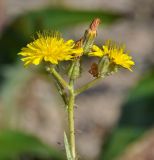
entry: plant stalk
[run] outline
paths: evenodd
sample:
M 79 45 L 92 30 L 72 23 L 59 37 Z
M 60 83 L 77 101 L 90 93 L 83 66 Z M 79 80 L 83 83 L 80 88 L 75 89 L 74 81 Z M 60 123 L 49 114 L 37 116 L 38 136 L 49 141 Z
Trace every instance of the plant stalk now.
M 75 96 L 76 96 L 83 92 L 92 87 L 100 81 L 103 77 L 99 77 L 95 79 L 86 84 L 80 88 L 75 91 Z
M 70 149 L 72 156 L 73 160 L 77 159 L 76 158 L 75 142 L 75 134 L 74 119 L 74 105 L 75 99 L 74 90 L 72 87 L 72 91 L 71 89 L 70 93 L 68 107 L 68 118 L 69 134 L 69 141 Z
M 70 90 L 70 86 L 68 84 L 61 76 L 55 69 L 56 68 L 51 67 L 46 69 L 48 70 L 47 71 L 51 73 L 59 82 L 63 87 L 68 89 L 69 90 Z

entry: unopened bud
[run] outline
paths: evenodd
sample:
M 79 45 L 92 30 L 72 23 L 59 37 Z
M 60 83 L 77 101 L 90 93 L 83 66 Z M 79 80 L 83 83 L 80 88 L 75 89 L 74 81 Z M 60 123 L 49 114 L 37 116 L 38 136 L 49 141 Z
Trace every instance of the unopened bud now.
M 78 78 L 80 75 L 80 59 L 75 59 L 77 60 L 73 62 L 70 67 L 68 71 L 68 75 L 70 78 L 70 79 L 74 80 Z
M 99 18 L 95 18 L 97 19 L 94 19 L 90 26 L 89 30 L 90 34 L 94 34 L 96 37 L 97 33 L 97 29 L 100 23 L 100 19 Z
M 108 75 L 111 75 L 117 72 L 118 72 L 118 66 L 114 64 L 110 64 L 109 69 Z
M 99 76 L 102 77 L 108 75 L 109 71 L 109 68 L 110 64 L 109 60 L 107 56 L 104 56 L 104 57 L 100 59 L 98 66 L 98 68 Z
M 84 54 L 87 54 L 91 49 L 94 42 L 94 40 L 96 37 L 97 33 L 97 29 L 100 23 L 100 19 L 96 18 L 97 19 L 94 19 L 90 25 L 89 29 L 85 31 L 84 37 L 83 38 L 83 42 Z

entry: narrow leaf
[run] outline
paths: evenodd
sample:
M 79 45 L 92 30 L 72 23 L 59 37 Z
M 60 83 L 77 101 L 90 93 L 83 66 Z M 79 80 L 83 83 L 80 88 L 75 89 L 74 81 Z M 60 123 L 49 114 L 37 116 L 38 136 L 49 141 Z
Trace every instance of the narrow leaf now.
M 65 131 L 64 133 L 64 140 L 65 148 L 66 152 L 67 160 L 73 160 L 71 153 L 70 148 L 67 137 Z

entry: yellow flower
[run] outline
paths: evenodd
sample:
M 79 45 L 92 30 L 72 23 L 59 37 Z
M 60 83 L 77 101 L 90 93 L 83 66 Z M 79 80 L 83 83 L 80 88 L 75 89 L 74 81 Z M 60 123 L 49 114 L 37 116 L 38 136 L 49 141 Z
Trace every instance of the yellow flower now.
M 92 50 L 93 51 L 88 54 L 90 56 L 95 56 L 100 57 L 104 56 L 104 54 L 103 50 L 101 50 L 98 46 L 94 45 L 93 44 Z
M 120 46 L 119 44 L 119 46 L 114 43 L 110 41 L 107 41 L 102 47 L 102 49 L 101 49 L 95 45 L 92 48 L 92 52 L 88 54 L 90 55 L 88 56 L 92 56 L 103 57 L 104 55 L 108 56 L 108 57 L 110 61 L 110 63 L 112 63 L 116 65 L 118 65 L 130 70 L 131 71 L 132 71 L 131 68 L 135 63 L 134 62 L 132 59 L 132 57 L 127 54 L 129 53 L 125 51 L 125 47 L 124 46 Z
M 27 45 L 26 47 L 22 48 L 21 52 L 17 54 L 24 56 L 23 57 L 25 58 L 20 59 L 25 62 L 25 66 L 29 65 L 30 64 L 38 65 L 39 64 L 44 60 L 44 61 L 49 62 L 53 64 L 57 64 L 61 61 L 64 61 L 71 60 L 82 55 L 83 51 L 83 49 L 81 48 L 75 48 L 75 42 L 72 40 L 64 41 L 64 40 L 60 35 L 56 33 L 52 34 L 42 34 L 38 33 L 37 35 L 37 39 Z

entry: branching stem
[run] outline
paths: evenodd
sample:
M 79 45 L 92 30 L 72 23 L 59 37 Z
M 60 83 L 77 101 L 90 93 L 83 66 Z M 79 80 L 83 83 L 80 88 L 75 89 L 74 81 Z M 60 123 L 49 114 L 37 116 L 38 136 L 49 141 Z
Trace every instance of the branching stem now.
M 99 77 L 95 79 L 86 84 L 80 88 L 75 91 L 75 96 L 79 95 L 80 94 L 88 89 L 89 89 L 97 84 L 103 77 Z

